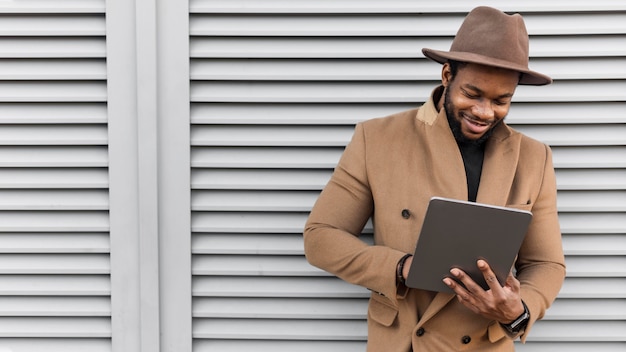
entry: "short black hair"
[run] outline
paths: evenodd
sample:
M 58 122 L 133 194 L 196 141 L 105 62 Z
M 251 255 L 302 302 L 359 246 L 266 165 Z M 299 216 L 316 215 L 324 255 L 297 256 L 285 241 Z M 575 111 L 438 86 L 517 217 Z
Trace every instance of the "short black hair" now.
M 467 64 L 467 62 L 458 61 L 454 60 L 448 60 L 448 62 L 450 66 L 451 77 L 450 78 L 451 80 L 454 79 L 454 78 L 458 72 L 459 68 L 465 67 Z
M 450 59 L 447 61 L 450 66 L 450 70 L 451 74 L 450 80 L 454 79 L 456 75 L 458 72 L 459 68 L 465 67 L 468 63 L 467 62 L 452 60 Z M 524 73 L 520 72 L 519 73 L 518 84 L 521 79 Z

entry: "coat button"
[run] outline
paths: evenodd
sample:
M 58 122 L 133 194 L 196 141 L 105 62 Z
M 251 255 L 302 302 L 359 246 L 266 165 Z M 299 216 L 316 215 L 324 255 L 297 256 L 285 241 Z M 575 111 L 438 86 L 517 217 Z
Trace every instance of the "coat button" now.
M 462 337 L 461 342 L 464 344 L 469 344 L 471 341 L 471 337 L 466 335 Z
M 420 328 L 416 331 L 416 335 L 419 337 L 423 336 L 425 332 L 424 328 Z
M 403 218 L 406 219 L 408 219 L 411 215 L 410 211 L 407 209 L 403 209 L 401 213 Z

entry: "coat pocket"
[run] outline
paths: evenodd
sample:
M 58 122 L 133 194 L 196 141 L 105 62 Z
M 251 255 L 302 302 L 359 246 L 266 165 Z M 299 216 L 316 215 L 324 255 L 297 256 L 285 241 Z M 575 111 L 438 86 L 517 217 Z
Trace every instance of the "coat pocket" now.
M 395 320 L 398 314 L 398 308 L 393 306 L 389 299 L 375 293 L 371 295 L 368 308 L 368 315 L 370 319 L 386 327 L 391 326 Z

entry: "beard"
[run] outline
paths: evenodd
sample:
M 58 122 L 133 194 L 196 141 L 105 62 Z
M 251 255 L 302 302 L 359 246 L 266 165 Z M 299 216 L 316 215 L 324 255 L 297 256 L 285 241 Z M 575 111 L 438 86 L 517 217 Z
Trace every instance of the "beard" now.
M 500 120 L 494 123 L 493 126 L 480 137 L 476 139 L 471 139 L 465 136 L 462 132 L 461 128 L 461 124 L 456 118 L 454 114 L 456 110 L 454 105 L 452 103 L 449 95 L 450 90 L 446 88 L 444 95 L 444 107 L 446 112 L 446 116 L 450 127 L 454 137 L 457 143 L 469 144 L 479 146 L 483 145 L 489 138 L 493 134 L 494 128 L 503 120 Z

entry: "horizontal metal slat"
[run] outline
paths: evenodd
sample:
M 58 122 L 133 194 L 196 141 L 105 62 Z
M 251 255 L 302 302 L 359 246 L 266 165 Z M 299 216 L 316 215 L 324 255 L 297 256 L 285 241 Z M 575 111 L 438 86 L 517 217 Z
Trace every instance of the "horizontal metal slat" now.
M 60 124 L 102 124 L 107 123 L 107 107 L 105 103 L 88 103 L 71 102 L 67 103 L 0 103 L 0 123 L 7 124 L 54 124 L 56 128 Z
M 509 12 L 525 11 L 529 12 L 552 11 L 566 12 L 571 11 L 580 11 L 623 10 L 626 5 L 606 0 L 592 2 L 577 0 L 573 0 L 566 3 L 535 0 L 513 3 L 507 3 L 491 0 L 475 1 L 447 0 L 445 4 L 434 2 L 417 3 L 410 0 L 393 0 L 382 2 L 374 0 L 320 0 L 312 2 L 304 1 L 267 0 L 261 1 L 231 0 L 191 0 L 190 5 L 190 12 L 233 13 L 358 13 L 387 13 L 391 14 L 404 13 L 444 13 L 460 12 L 465 13 L 475 6 L 485 5 L 490 6 L 498 6 L 502 11 Z
M 626 190 L 626 169 L 556 169 L 557 184 L 558 190 L 600 190 L 604 189 L 609 190 Z
M 366 321 L 362 320 L 316 320 L 248 319 L 205 319 L 195 318 L 193 324 L 193 338 L 202 338 L 237 339 L 271 340 L 343 340 L 365 340 L 367 333 Z
M 605 191 L 562 191 L 558 193 L 558 208 L 560 212 L 626 212 L 626 190 L 623 191 L 611 190 Z
M 239 254 L 284 255 L 304 255 L 303 246 L 303 239 L 301 234 L 236 234 L 232 233 L 228 234 L 203 234 L 197 233 L 192 236 L 192 254 Z
M 0 36 L 42 36 L 46 37 L 51 36 L 103 36 L 106 34 L 105 27 L 105 19 L 104 14 L 83 14 L 79 16 L 58 14 L 41 15 L 35 14 L 31 15 L 27 14 L 0 14 Z
M 308 214 L 306 213 L 272 213 L 222 212 L 193 212 L 191 222 L 192 231 L 196 232 L 241 233 L 302 233 Z
M 594 298 L 598 299 L 603 298 L 626 298 L 626 278 L 622 277 L 566 277 L 558 297 L 567 298 Z
M 543 342 L 539 341 L 526 341 L 526 343 L 522 344 L 517 341 L 515 345 L 516 351 L 523 352 L 540 351 L 563 352 L 587 352 L 592 350 L 595 352 L 620 352 L 626 349 L 626 342 L 598 341 L 587 342 L 587 341 L 570 342 L 556 341 L 547 341 Z
M 109 254 L 25 254 L 3 253 L 0 257 L 0 273 L 5 274 L 62 274 L 66 275 L 71 274 L 110 274 L 110 263 Z
M 106 41 L 104 36 L 102 37 L 4 37 L 0 37 L 0 58 L 102 58 L 106 57 Z
M 11 13 L 15 14 L 26 13 L 40 13 L 44 14 L 55 13 L 105 13 L 105 0 L 57 0 L 53 1 L 39 0 L 20 0 L 18 1 L 3 1 L 2 5 L 0 8 L 0 13 Z
M 56 59 L 49 58 L 41 59 L 21 59 L 0 59 L 0 79 L 5 80 L 101 80 L 106 79 L 106 63 L 104 59 L 96 60 L 80 59 L 82 60 Z
M 109 230 L 109 220 L 107 211 L 0 211 L 0 232 L 101 232 Z
M 108 233 L 0 233 L 0 253 L 110 253 L 110 239 Z
M 587 234 L 591 233 L 606 234 L 623 234 L 626 227 L 626 217 L 624 217 L 623 212 L 603 213 L 578 213 L 571 212 L 567 213 L 559 213 L 559 219 L 561 226 L 561 231 L 565 234 Z
M 235 276 L 327 276 L 327 273 L 313 267 L 301 256 L 231 255 L 194 255 L 192 259 L 192 271 L 193 275 Z
M 88 317 L 92 316 L 97 317 L 106 317 L 111 315 L 111 305 L 109 297 L 44 297 L 22 296 L 8 297 L 10 296 L 0 296 L 0 317 L 20 316 L 21 317 L 51 317 L 55 316 L 60 317 Z
M 107 148 L 100 146 L 47 146 L 43 147 L 27 146 L 0 146 L 0 167 L 104 167 L 108 166 L 108 155 Z
M 104 189 L 108 188 L 108 171 L 104 168 L 3 168 L 0 174 L 0 189 Z
M 240 169 L 193 169 L 191 173 L 191 181 L 192 189 L 211 189 L 236 190 L 241 189 L 264 190 L 321 190 L 328 181 L 333 170 L 284 170 L 278 169 L 270 170 L 256 169 L 258 170 Z M 1 172 L 0 174 L 0 187 L 2 184 Z
M 600 125 L 582 124 L 578 125 L 572 124 L 570 125 L 537 125 L 515 126 L 519 131 L 533 138 L 554 146 L 558 145 L 569 146 L 581 146 L 626 145 L 626 124 L 604 124 Z
M 397 14 L 393 16 L 370 14 L 357 16 L 341 14 L 325 15 L 297 14 L 284 15 L 272 14 L 248 14 L 244 16 L 233 14 L 205 14 L 191 14 L 190 19 L 190 35 L 195 36 L 363 36 L 454 36 L 467 13 L 430 15 L 417 15 Z M 533 13 L 523 14 L 529 35 L 616 34 L 620 34 L 626 32 L 626 25 L 620 12 L 595 13 L 565 13 L 555 14 Z
M 226 147 L 204 148 L 193 147 L 191 151 L 191 160 L 192 168 L 200 168 L 204 167 L 219 168 L 263 168 L 312 169 L 317 168 L 321 169 L 326 168 L 331 169 L 335 167 L 340 157 L 343 152 L 343 148 L 304 148 L 300 147 L 284 148 L 248 148 Z M 2 166 L 2 151 L 0 148 L 0 166 Z
M 555 321 L 541 320 L 537 322 L 527 340 L 536 341 L 596 341 L 600 342 L 611 341 L 626 341 L 626 321 L 567 321 Z
M 331 351 L 335 350 L 345 352 L 363 352 L 366 348 L 366 341 L 306 341 L 306 343 L 299 341 L 275 340 L 245 340 L 239 339 L 235 340 L 217 339 L 195 339 L 193 342 L 193 349 L 200 351 L 210 351 L 233 352 L 256 350 L 262 351 L 285 352 L 293 352 L 291 351 L 306 352 Z
M 47 275 L 27 274 L 23 275 L 15 274 L 0 274 L 0 297 L 5 296 L 103 296 L 107 296 L 111 294 L 110 279 L 108 275 L 86 275 L 82 274 L 72 275 Z
M 330 276 L 324 277 L 263 277 L 259 276 L 247 277 L 234 277 L 222 276 L 218 277 L 202 276 L 194 276 L 192 283 L 193 297 L 268 297 L 272 298 L 285 297 L 328 298 L 369 298 L 370 292 L 361 287 L 349 284 L 335 277 Z
M 372 37 L 256 37 L 252 36 L 220 37 L 195 36 L 190 38 L 190 58 L 197 58 L 425 58 L 420 49 L 425 47 L 442 50 L 448 50 L 452 42 L 452 37 L 386 37 L 382 38 Z M 536 58 L 549 58 L 556 57 L 564 59 L 582 57 L 618 57 L 626 54 L 626 48 L 622 45 L 624 38 L 620 35 L 585 35 L 580 34 L 569 36 L 531 36 L 529 54 L 533 66 Z
M 546 313 L 545 320 L 622 320 L 626 315 L 626 299 L 557 299 Z
M 607 255 L 598 255 L 594 256 L 589 255 L 585 256 L 565 256 L 568 277 L 626 277 L 626 256 L 620 255 L 611 256 Z
M 421 99 L 428 97 L 437 83 L 428 81 L 400 82 L 271 82 L 196 81 L 191 84 L 191 102 L 201 102 L 286 103 L 416 103 Z M 574 102 L 587 101 L 591 102 L 610 101 L 623 101 L 626 94 L 626 89 L 623 82 L 610 80 L 582 81 L 558 81 L 548 86 L 538 87 L 518 86 L 514 98 L 514 102 Z M 0 85 L 0 94 L 3 89 Z
M 196 59 L 191 61 L 191 80 L 241 80 L 252 81 L 273 80 L 292 81 L 307 80 L 322 81 L 326 80 L 357 81 L 379 80 L 383 81 L 424 80 L 435 80 L 440 77 L 440 65 L 430 61 L 405 59 L 385 60 L 312 60 L 308 59 L 290 60 L 272 60 L 268 59 L 258 60 L 245 59 L 201 60 Z
M 231 82 L 217 81 L 213 82 L 201 81 L 192 82 L 191 91 L 191 102 L 220 102 L 261 103 L 358 103 L 370 103 L 374 102 L 387 103 L 414 103 L 418 97 L 428 97 L 434 85 L 429 82 L 391 82 L 387 83 L 375 82 L 359 83 L 351 82 Z
M 44 337 L 111 337 L 111 324 L 110 319 L 102 317 L 68 317 L 64 318 L 50 317 L 0 317 L 0 337 L 8 338 L 11 337 L 29 337 L 33 338 Z
M 278 212 L 282 211 L 297 212 L 310 211 L 320 193 L 316 191 L 236 191 L 224 190 L 226 191 L 193 191 L 191 199 L 191 206 L 193 211 L 267 211 Z M 2 193 L 0 191 L 0 210 L 2 205 L 1 198 Z
M 577 234 L 575 235 L 566 235 L 562 237 L 564 251 L 565 255 L 572 256 L 584 256 L 588 255 L 593 256 L 605 255 L 609 256 L 622 255 L 626 255 L 626 237 L 622 234 Z
M 191 146 L 332 146 L 345 146 L 350 140 L 354 130 L 353 126 L 334 126 L 332 127 L 322 126 L 212 126 L 199 125 L 194 127 L 191 132 Z
M 39 352 L 44 350 L 47 352 L 82 352 L 86 351 L 95 352 L 110 352 L 112 348 L 111 338 L 43 338 L 39 337 L 35 339 L 31 338 L 4 338 L 2 344 L 8 351 L 19 352 Z
M 109 210 L 108 190 L 100 190 L 89 190 L 85 189 L 77 190 L 32 190 L 28 189 L 18 190 L 4 190 L 0 189 L 0 210 L 49 210 L 53 211 L 58 210 Z
M 382 104 L 323 104 L 251 103 L 242 104 L 234 103 L 193 103 L 191 107 L 191 119 L 193 124 L 240 124 L 269 125 L 283 124 L 288 125 L 353 125 L 358 122 L 370 118 L 387 116 L 402 111 L 408 110 L 420 106 L 416 103 Z
M 597 146 L 575 147 L 566 147 L 556 146 L 552 148 L 554 164 L 555 168 L 566 168 L 571 169 L 576 168 L 589 169 L 606 168 L 622 168 L 626 167 L 626 146 Z
M 195 298 L 193 302 L 193 315 L 197 318 L 250 318 L 281 319 L 366 319 L 368 299 L 347 299 L 335 298 L 331 299 L 315 298 L 282 298 Z
M 107 126 L 103 124 L 101 125 L 92 124 L 88 125 L 76 125 L 65 124 L 61 125 L 3 125 L 0 131 L 0 145 L 108 145 L 108 139 Z
M 71 82 L 49 81 L 0 81 L 0 102 L 105 102 L 107 97 L 106 86 L 106 82 L 102 81 L 79 81 Z

